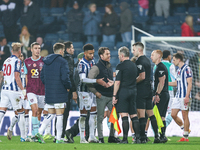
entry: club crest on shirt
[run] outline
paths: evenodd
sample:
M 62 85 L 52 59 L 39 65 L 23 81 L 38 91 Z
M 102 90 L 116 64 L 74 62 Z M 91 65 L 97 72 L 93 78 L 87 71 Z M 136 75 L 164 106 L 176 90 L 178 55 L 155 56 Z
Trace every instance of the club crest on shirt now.
M 137 69 L 138 67 L 141 71 L 142 68 L 142 65 L 137 65 Z
M 36 67 L 37 66 L 36 63 L 33 63 L 33 67 Z
M 165 71 L 159 71 L 160 75 L 161 74 Z

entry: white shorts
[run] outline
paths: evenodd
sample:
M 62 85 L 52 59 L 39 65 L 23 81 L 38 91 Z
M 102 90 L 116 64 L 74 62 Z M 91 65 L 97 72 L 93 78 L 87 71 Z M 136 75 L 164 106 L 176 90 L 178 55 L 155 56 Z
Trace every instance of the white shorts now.
M 171 113 L 172 104 L 174 97 L 174 91 L 169 91 L 170 98 L 169 101 L 167 111 L 169 113 Z
M 92 94 L 94 93 L 88 92 L 78 92 L 79 97 L 79 101 L 80 105 L 79 103 L 80 107 L 79 105 L 80 110 L 83 110 L 85 108 L 87 110 L 91 110 L 91 107 L 96 107 L 97 106 L 96 103 L 96 95 Z
M 23 104 L 23 108 L 27 110 L 30 110 L 31 109 L 29 101 L 26 99 L 25 99 Z
M 3 107 L 8 108 L 10 105 L 11 104 L 13 109 L 16 110 L 21 109 L 22 107 L 23 100 L 22 99 L 22 92 L 14 91 L 6 90 L 2 90 L 1 93 L 1 97 L 0 106 Z
M 53 109 L 58 109 L 65 108 L 66 107 L 66 103 L 57 103 L 53 104 L 47 104 L 44 106 L 48 109 L 49 108 L 50 109 L 55 108 Z
M 43 95 L 37 95 L 33 93 L 27 93 L 27 97 L 30 105 L 34 104 L 38 104 L 39 109 L 40 108 L 44 108 L 45 102 L 45 96 Z
M 174 98 L 173 101 L 172 105 L 172 109 L 186 110 L 189 110 L 190 105 L 191 101 L 191 100 L 190 98 L 190 102 L 186 104 L 184 104 L 184 98 Z

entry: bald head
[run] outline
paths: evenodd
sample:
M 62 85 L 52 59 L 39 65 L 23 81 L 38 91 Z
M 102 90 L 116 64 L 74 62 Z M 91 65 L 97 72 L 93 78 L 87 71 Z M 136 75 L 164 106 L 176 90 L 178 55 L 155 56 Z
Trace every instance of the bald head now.
M 43 40 L 42 37 L 38 37 L 36 40 L 36 42 L 40 44 L 41 46 L 43 44 Z

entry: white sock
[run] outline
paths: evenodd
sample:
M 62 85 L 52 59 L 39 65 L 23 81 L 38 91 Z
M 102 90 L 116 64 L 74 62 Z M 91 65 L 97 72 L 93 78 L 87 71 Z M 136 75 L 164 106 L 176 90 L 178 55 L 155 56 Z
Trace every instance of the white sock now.
M 79 126 L 80 138 L 81 140 L 86 138 L 84 136 L 85 130 L 85 126 L 86 114 L 82 114 L 79 119 Z
M 57 115 L 57 121 L 56 126 L 57 134 L 57 138 L 55 139 L 60 140 L 61 140 L 62 131 L 63 127 L 63 115 Z
M 183 130 L 184 129 L 184 125 L 180 126 L 181 129 Z
M 19 121 L 18 125 L 19 125 L 21 137 L 24 139 L 26 138 L 25 135 L 25 125 L 24 112 L 18 112 L 19 116 Z
M 95 111 L 95 113 L 91 112 L 93 113 L 90 113 L 89 124 L 89 133 L 90 133 L 89 137 L 90 139 L 94 139 L 95 137 L 94 133 L 95 133 L 96 126 L 97 122 L 97 115 Z
M 15 125 L 19 120 L 19 115 L 16 115 L 12 118 L 11 123 L 9 129 L 11 131 L 13 131 L 13 128 Z
M 51 134 L 51 120 L 47 125 L 45 131 L 45 135 Z M 48 116 L 48 114 L 46 114 L 45 113 L 44 118 L 47 118 Z
M 4 118 L 5 112 L 4 110 L 0 110 L 0 123 L 1 123 L 3 116 Z
M 55 116 L 55 114 L 48 114 L 48 116 L 44 118 L 44 119 L 40 128 L 39 129 L 39 134 L 41 134 L 42 135 L 48 124 L 52 122 L 51 121 Z
M 28 135 L 29 127 L 29 114 L 25 114 L 25 137 L 29 136 Z

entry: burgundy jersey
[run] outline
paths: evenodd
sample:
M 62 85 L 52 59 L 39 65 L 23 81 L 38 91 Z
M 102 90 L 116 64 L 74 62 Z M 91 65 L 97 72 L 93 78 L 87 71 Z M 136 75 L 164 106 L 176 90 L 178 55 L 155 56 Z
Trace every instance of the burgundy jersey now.
M 33 93 L 37 95 L 45 95 L 45 89 L 44 85 L 41 80 L 40 77 L 40 75 L 44 62 L 42 61 L 43 57 L 38 58 L 40 59 L 34 60 L 31 58 L 33 57 L 30 57 L 26 59 L 25 60 L 24 72 L 27 76 L 28 81 L 27 84 L 26 89 L 27 93 Z

